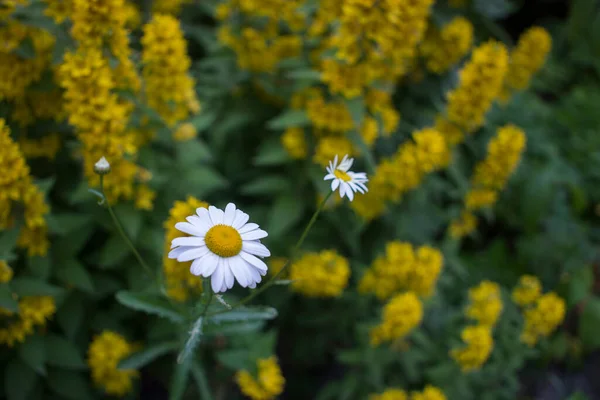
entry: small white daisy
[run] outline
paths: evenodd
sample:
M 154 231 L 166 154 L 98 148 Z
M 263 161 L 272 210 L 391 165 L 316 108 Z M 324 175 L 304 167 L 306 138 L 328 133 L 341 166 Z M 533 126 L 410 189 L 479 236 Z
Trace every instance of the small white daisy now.
M 338 159 L 337 154 L 333 161 L 329 161 L 329 166 L 326 168 L 328 173 L 324 178 L 324 180 L 332 180 L 331 186 L 331 190 L 334 191 L 339 187 L 340 197 L 343 198 L 346 194 L 351 202 L 354 197 L 354 192 L 359 192 L 363 194 L 368 191 L 368 190 L 365 184 L 368 180 L 365 172 L 356 173 L 349 170 L 353 163 L 354 159 L 345 155 L 339 165 L 337 163 Z
M 173 239 L 168 257 L 182 262 L 193 261 L 191 265 L 191 273 L 197 276 L 201 275 L 206 278 L 211 277 L 211 285 L 215 293 L 222 292 L 232 288 L 235 280 L 243 287 L 255 288 L 267 271 L 267 266 L 259 257 L 270 257 L 270 252 L 259 240 L 268 236 L 266 231 L 259 229 L 259 225 L 252 223 L 247 223 L 250 218 L 247 214 L 236 208 L 235 204 L 229 202 L 224 211 L 213 206 L 196 209 L 197 214 L 186 218 L 188 222 L 176 223 L 175 228 L 191 236 L 181 237 Z

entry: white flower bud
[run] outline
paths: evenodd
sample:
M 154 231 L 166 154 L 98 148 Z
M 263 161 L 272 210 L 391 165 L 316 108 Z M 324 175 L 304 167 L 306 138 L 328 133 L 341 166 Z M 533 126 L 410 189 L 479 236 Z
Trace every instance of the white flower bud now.
M 109 163 L 104 156 L 101 159 L 96 162 L 94 166 L 94 170 L 97 174 L 101 175 L 108 174 L 110 171 L 110 165 Z

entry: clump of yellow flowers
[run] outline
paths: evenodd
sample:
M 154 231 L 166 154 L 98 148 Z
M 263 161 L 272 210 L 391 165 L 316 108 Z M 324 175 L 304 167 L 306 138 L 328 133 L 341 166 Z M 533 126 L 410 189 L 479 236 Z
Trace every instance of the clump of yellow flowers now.
M 320 252 L 304 254 L 301 258 L 291 264 L 289 272 L 289 277 L 292 281 L 291 287 L 293 291 L 297 292 L 309 297 L 339 297 L 347 286 L 350 275 L 350 268 L 347 260 L 332 250 L 325 250 Z
M 399 389 L 388 389 L 380 394 L 374 394 L 369 396 L 369 400 L 446 400 L 446 397 L 442 390 L 436 387 L 431 385 L 427 385 L 422 391 L 414 391 L 409 394 L 403 390 Z
M 408 290 L 414 292 L 422 297 L 428 297 L 432 294 L 439 275 L 443 266 L 443 256 L 440 251 L 428 246 L 421 246 L 415 250 L 410 243 L 395 241 L 386 244 L 385 255 L 376 258 L 359 283 L 359 293 L 374 293 L 379 299 L 384 300 L 401 291 Z
M 393 341 L 404 338 L 408 334 L 421 323 L 423 316 L 423 306 L 417 295 L 413 292 L 407 292 L 396 295 L 384 306 L 383 313 L 383 320 L 381 324 L 373 328 L 370 332 L 370 338 L 372 346 L 376 346 L 384 342 Z
M 525 326 L 521 336 L 521 341 L 531 347 L 535 346 L 540 338 L 547 337 L 561 324 L 565 316 L 566 310 L 566 306 L 563 299 L 553 292 L 542 294 L 542 287 L 541 283 L 537 277 L 529 275 L 525 275 L 520 278 L 518 285 L 513 290 L 512 297 L 515 302 L 522 308 L 525 321 Z
M 477 223 L 477 218 L 473 212 L 493 205 L 497 202 L 498 193 L 502 190 L 517 167 L 526 145 L 526 136 L 523 130 L 511 124 L 498 128 L 496 135 L 488 144 L 486 158 L 477 164 L 471 180 L 471 189 L 465 197 L 463 214 L 457 220 L 453 221 L 449 229 L 450 235 L 457 238 L 467 235 L 475 230 Z
M 497 283 L 489 281 L 483 281 L 477 286 L 469 290 L 469 297 L 470 303 L 466 310 L 467 317 L 474 320 L 480 325 L 494 327 L 501 314 L 503 307 L 500 288 Z
M 184 201 L 176 201 L 169 213 L 169 218 L 164 222 L 165 234 L 163 261 L 163 271 L 167 293 L 171 298 L 177 301 L 186 301 L 192 293 L 201 291 L 202 287 L 202 280 L 189 272 L 191 263 L 181 263 L 174 259 L 170 259 L 168 255 L 171 248 L 171 243 L 174 239 L 184 234 L 175 228 L 175 224 L 186 221 L 186 217 L 196 214 L 196 208 L 208 208 L 209 204 L 190 196 Z
M 138 376 L 137 370 L 121 370 L 117 369 L 118 363 L 136 350 L 134 346 L 118 333 L 110 331 L 104 331 L 100 334 L 95 336 L 88 349 L 88 363 L 94 383 L 103 389 L 107 394 L 115 396 L 123 396 L 133 390 L 133 379 Z
M 241 370 L 236 373 L 235 379 L 243 394 L 254 400 L 269 400 L 274 399 L 284 391 L 285 380 L 281 373 L 280 368 L 275 357 L 269 357 L 269 358 L 257 360 L 257 375 L 255 378 L 248 370 Z
M 425 65 L 428 70 L 437 74 L 444 73 L 457 63 L 467 54 L 471 47 L 473 39 L 473 27 L 470 21 L 463 17 L 456 17 L 440 29 L 430 26 L 424 39 L 419 48 L 420 55 L 425 59 Z
M 42 192 L 32 181 L 29 168 L 19 147 L 11 138 L 9 129 L 4 120 L 0 118 L 0 167 L 4 172 L 0 178 L 0 230 L 11 228 L 15 222 L 17 205 L 21 205 L 23 209 L 24 225 L 21 229 L 17 244 L 21 247 L 27 249 L 30 256 L 46 254 L 49 246 L 47 235 L 47 226 L 45 217 L 49 210 Z

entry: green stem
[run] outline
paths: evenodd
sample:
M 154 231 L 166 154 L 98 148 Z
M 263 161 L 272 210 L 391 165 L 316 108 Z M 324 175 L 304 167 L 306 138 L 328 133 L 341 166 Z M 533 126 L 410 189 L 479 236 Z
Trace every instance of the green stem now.
M 103 181 L 103 175 L 100 175 L 100 190 L 105 199 L 105 203 L 107 207 L 108 211 L 117 230 L 123 239 L 134 255 L 137 260 L 151 278 L 155 278 L 161 287 L 160 283 L 159 278 L 155 276 L 153 271 L 144 260 L 139 253 L 135 247 L 133 243 L 125 232 L 117 216 L 109 202 L 104 192 Z
M 308 223 L 301 236 L 295 245 L 291 253 L 290 257 L 281 269 L 272 278 L 239 302 L 230 308 L 233 309 L 246 304 L 274 284 L 279 276 L 283 274 L 295 259 L 300 248 L 305 240 L 308 233 L 316 221 L 320 213 L 329 199 L 335 191 L 331 191 L 322 201 Z M 208 317 L 228 312 L 230 309 L 216 312 L 206 315 Z

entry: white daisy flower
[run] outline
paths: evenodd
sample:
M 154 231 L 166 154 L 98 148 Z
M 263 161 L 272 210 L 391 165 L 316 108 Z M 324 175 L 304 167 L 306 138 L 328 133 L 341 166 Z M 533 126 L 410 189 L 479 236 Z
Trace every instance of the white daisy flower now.
M 173 239 L 168 257 L 182 262 L 193 261 L 191 265 L 191 273 L 196 276 L 211 277 L 212 288 L 215 293 L 222 292 L 232 288 L 235 280 L 243 287 L 255 288 L 267 271 L 267 266 L 259 257 L 270 257 L 270 252 L 259 240 L 268 236 L 266 231 L 259 229 L 259 225 L 252 223 L 248 223 L 249 215 L 236 208 L 233 203 L 229 203 L 224 211 L 213 206 L 196 209 L 197 214 L 186 218 L 188 222 L 176 223 L 175 228 L 191 236 L 181 237 Z
M 332 180 L 331 186 L 331 190 L 334 191 L 339 187 L 340 197 L 343 198 L 346 194 L 351 202 L 354 197 L 354 192 L 359 192 L 363 194 L 368 191 L 368 190 L 365 184 L 368 180 L 365 172 L 356 173 L 349 170 L 353 163 L 354 159 L 345 155 L 339 165 L 337 164 L 338 160 L 337 154 L 333 161 L 329 161 L 329 166 L 326 168 L 328 173 L 324 178 L 324 180 Z

